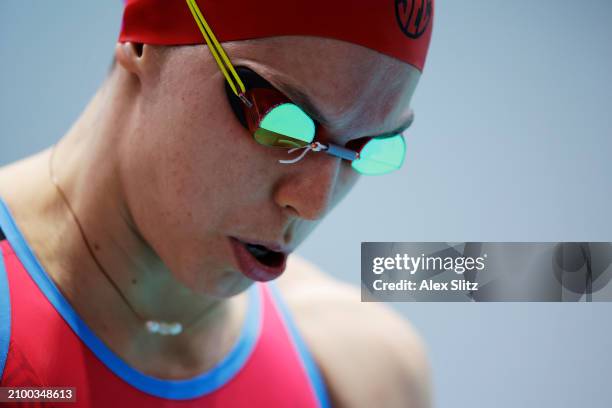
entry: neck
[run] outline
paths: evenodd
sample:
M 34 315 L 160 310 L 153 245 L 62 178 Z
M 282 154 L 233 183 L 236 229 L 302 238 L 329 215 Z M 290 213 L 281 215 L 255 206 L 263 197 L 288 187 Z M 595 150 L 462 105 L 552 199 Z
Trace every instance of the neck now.
M 69 209 L 50 179 L 48 168 L 51 152 L 47 151 L 32 159 L 33 188 L 24 189 L 37 196 L 22 196 L 17 208 L 39 206 L 31 214 L 38 214 L 38 223 L 25 216 L 22 229 L 47 270 L 84 320 L 121 355 L 120 348 L 134 349 L 134 342 L 138 341 L 145 360 L 146 349 L 151 352 L 180 349 L 180 354 L 198 353 L 204 343 L 218 340 L 238 331 L 246 303 L 244 294 L 231 301 L 210 298 L 193 292 L 176 279 L 160 258 L 141 236 L 131 216 L 122 185 L 120 159 L 123 136 L 133 130 L 132 113 L 135 108 L 130 97 L 130 88 L 139 84 L 129 83 L 119 87 L 116 82 L 130 80 L 121 77 L 121 73 L 114 73 L 96 95 L 74 126 L 55 148 L 52 172 L 82 228 L 82 235 Z M 147 332 L 143 322 L 131 309 L 146 319 L 180 323 L 185 327 L 182 334 L 165 338 Z M 99 268 L 104 270 L 130 304 L 128 305 Z M 202 356 L 193 356 L 200 361 Z

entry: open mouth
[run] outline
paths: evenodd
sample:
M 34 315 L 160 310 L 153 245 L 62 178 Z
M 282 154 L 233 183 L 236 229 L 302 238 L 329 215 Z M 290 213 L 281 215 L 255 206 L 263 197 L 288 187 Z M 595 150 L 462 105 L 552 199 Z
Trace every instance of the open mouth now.
M 240 270 L 244 275 L 253 280 L 258 281 L 269 281 L 280 276 L 286 268 L 286 264 L 288 253 L 275 251 L 263 245 L 251 243 L 231 237 L 230 242 L 233 248 L 237 263 Z
M 284 253 L 280 252 L 276 252 L 271 250 L 264 246 L 254 244 L 244 243 L 246 248 L 258 261 L 264 265 L 271 267 L 278 267 L 282 265 L 285 261 L 286 257 Z

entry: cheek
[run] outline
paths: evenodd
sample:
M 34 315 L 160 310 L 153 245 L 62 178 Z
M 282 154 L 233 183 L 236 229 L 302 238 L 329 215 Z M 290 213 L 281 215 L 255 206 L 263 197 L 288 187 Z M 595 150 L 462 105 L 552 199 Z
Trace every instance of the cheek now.
M 219 221 L 232 204 L 239 205 L 241 200 L 250 197 L 250 186 L 264 185 L 264 175 L 260 169 L 256 147 L 245 129 L 240 126 L 230 109 L 221 85 L 200 93 L 185 91 L 185 93 L 176 97 L 181 102 L 158 107 L 147 116 L 151 118 L 162 118 L 162 120 L 153 120 L 147 126 L 149 130 L 147 139 L 141 142 L 149 146 L 151 156 L 155 158 L 155 166 L 148 171 L 152 178 L 150 188 L 159 195 L 164 207 L 181 209 L 185 214 L 190 214 L 189 223 L 197 225 Z M 253 180 L 249 184 L 244 181 Z
M 251 206 L 252 202 L 264 199 L 266 187 L 273 184 L 268 157 L 235 118 L 229 107 L 224 93 L 209 88 L 207 98 L 187 92 L 181 95 L 166 95 L 165 101 L 174 99 L 175 103 L 151 104 L 141 111 L 138 129 L 130 135 L 124 146 L 121 171 L 130 210 L 139 231 L 155 251 L 178 278 L 192 288 L 213 285 L 212 281 L 221 281 L 228 268 L 229 249 L 224 235 L 228 233 L 228 220 L 235 220 L 242 209 Z M 200 275 L 202 270 L 209 271 L 206 279 Z

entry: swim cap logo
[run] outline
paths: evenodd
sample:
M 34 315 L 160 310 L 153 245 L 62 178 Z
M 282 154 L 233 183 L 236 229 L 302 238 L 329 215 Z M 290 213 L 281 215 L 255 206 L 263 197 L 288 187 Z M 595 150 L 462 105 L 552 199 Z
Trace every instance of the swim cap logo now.
M 433 13 L 432 0 L 395 0 L 395 8 L 397 20 L 403 33 L 410 38 L 416 39 L 426 32 L 432 19 Z

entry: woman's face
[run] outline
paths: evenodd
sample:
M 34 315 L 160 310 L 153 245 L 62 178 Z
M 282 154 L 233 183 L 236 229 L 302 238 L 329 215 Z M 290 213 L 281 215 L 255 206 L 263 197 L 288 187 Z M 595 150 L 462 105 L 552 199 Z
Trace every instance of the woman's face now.
M 348 162 L 322 153 L 310 153 L 296 164 L 281 164 L 277 160 L 290 158 L 286 150 L 259 145 L 236 118 L 228 102 L 224 87 L 224 79 L 206 46 L 175 47 L 169 50 L 150 48 L 150 66 L 141 73 L 133 110 L 130 114 L 134 131 L 120 145 L 120 166 L 128 207 L 139 231 L 180 282 L 196 292 L 217 297 L 231 296 L 243 290 L 252 282 L 241 270 L 232 239 L 281 247 L 287 253 L 295 249 L 356 183 L 359 177 Z M 235 65 L 245 66 L 255 71 L 314 117 L 313 108 L 322 116 L 317 138 L 343 145 L 351 139 L 385 133 L 400 127 L 410 120 L 409 104 L 420 74 L 415 68 L 368 49 L 340 41 L 310 37 L 279 37 L 226 44 L 226 50 Z

